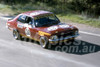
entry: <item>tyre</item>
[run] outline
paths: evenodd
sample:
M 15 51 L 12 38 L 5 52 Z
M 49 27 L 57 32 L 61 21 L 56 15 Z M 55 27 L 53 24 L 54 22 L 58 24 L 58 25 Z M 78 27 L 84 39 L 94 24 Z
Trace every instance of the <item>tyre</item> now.
M 13 37 L 17 40 L 21 40 L 22 38 L 22 37 L 16 29 L 14 29 L 13 32 Z
M 40 43 L 41 47 L 46 49 L 47 47 L 48 49 L 49 43 L 49 42 L 47 38 L 42 36 L 41 38 L 40 36 Z

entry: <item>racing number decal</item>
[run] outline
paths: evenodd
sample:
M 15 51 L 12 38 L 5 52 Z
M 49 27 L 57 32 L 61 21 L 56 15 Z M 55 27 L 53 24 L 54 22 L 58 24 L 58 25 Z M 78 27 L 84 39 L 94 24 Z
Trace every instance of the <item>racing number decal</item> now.
M 25 29 L 25 33 L 27 36 L 31 36 L 31 34 L 29 28 L 27 28 Z

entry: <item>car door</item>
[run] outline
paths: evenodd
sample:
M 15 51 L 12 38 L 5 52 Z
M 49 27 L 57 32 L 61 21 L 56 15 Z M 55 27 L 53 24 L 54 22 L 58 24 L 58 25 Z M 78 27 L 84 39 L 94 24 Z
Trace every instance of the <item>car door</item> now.
M 37 32 L 36 34 L 37 31 L 35 27 L 34 22 L 32 18 L 24 15 L 20 15 L 22 16 L 19 16 L 17 24 L 18 30 L 22 35 L 35 39 L 38 39 L 36 38 L 37 36 L 36 37 Z
M 31 26 L 32 21 L 30 16 L 29 18 L 27 15 L 26 20 L 24 26 L 24 30 L 25 28 L 24 32 L 26 36 L 31 37 L 31 33 L 30 29 L 32 29 L 32 24 Z
M 24 30 L 25 32 L 25 27 L 26 17 L 28 17 L 24 15 L 20 15 L 17 20 L 17 28 L 20 34 L 25 35 Z
M 27 16 L 27 18 L 26 22 L 24 26 L 25 28 L 25 32 L 26 36 L 31 37 L 29 38 L 35 39 L 34 35 L 35 37 L 36 35 L 36 28 L 35 27 L 33 18 Z

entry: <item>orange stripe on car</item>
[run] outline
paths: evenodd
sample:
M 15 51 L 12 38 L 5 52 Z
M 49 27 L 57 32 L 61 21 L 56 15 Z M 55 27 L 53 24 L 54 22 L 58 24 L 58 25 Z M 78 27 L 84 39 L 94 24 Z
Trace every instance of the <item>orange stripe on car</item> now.
M 41 31 L 38 31 L 38 34 L 41 36 L 47 35 L 50 36 L 51 34 Z

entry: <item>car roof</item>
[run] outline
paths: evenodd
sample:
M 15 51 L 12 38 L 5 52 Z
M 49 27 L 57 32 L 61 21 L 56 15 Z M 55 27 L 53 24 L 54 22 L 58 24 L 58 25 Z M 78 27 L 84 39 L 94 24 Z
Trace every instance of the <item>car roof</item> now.
M 40 10 L 36 10 L 34 11 L 30 11 L 22 13 L 23 14 L 33 17 L 40 15 L 47 14 L 54 14 L 52 12 Z

